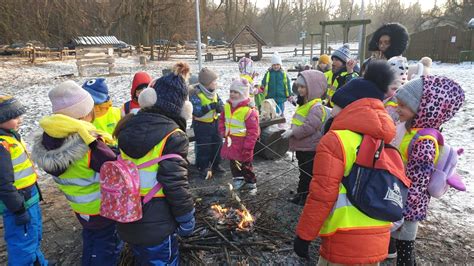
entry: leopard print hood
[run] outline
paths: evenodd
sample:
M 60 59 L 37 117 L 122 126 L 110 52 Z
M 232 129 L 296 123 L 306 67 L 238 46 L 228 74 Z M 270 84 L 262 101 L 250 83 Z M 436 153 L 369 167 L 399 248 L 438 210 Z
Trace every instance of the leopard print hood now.
M 460 85 L 451 79 L 441 76 L 426 75 L 421 77 L 423 81 L 423 92 L 420 103 L 418 112 L 415 117 L 412 124 L 413 128 L 432 128 L 439 129 L 444 123 L 448 121 L 459 111 L 465 100 L 464 92 Z

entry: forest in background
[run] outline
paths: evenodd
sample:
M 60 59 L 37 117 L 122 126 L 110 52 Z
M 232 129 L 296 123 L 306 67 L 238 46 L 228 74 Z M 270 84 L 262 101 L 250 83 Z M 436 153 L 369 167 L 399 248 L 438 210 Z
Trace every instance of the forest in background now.
M 0 44 L 10 44 L 16 42 L 39 41 L 50 47 L 60 47 L 76 36 L 115 35 L 119 39 L 131 44 L 151 44 L 154 40 L 163 39 L 175 41 L 196 39 L 195 1 L 191 0 L 19 0 L 1 0 L 0 5 Z M 262 9 L 257 8 L 255 1 L 245 0 L 200 0 L 201 35 L 230 42 L 244 25 L 250 25 L 271 45 L 295 44 L 299 42 L 299 32 L 317 33 L 321 31 L 320 20 L 336 20 L 359 19 L 361 7 L 352 0 L 268 0 L 268 5 Z M 405 25 L 411 33 L 440 25 L 450 24 L 460 28 L 467 28 L 467 23 L 474 15 L 474 0 L 447 0 L 443 6 L 435 5 L 432 9 L 423 12 L 419 3 L 405 5 L 398 0 L 368 0 L 364 10 L 364 17 L 373 20 L 368 26 L 367 33 L 371 33 L 383 23 L 392 22 L 399 22 Z M 342 31 L 339 25 L 327 29 L 330 41 L 342 40 Z M 358 29 L 354 27 L 349 36 L 350 40 L 357 40 Z

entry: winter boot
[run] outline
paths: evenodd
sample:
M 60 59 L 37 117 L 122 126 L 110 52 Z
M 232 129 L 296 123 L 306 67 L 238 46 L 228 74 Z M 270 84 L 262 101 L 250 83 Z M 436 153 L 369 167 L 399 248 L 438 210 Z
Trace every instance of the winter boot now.
M 248 188 L 248 193 L 249 195 L 254 196 L 257 194 L 257 187 L 256 183 L 247 183 L 246 186 L 247 190 Z
M 415 241 L 396 240 L 397 258 L 397 265 L 402 266 L 412 266 L 416 265 L 415 258 L 415 254 L 414 250 L 415 246 Z
M 391 237 L 390 240 L 388 250 L 388 254 L 387 259 L 393 259 L 397 257 L 397 248 L 396 244 L 397 240 Z
M 233 180 L 233 190 L 236 191 L 240 190 L 245 184 L 244 178 L 242 177 L 234 177 Z
M 199 170 L 199 177 L 204 179 L 206 178 L 208 174 L 209 168 L 202 168 L 200 169 Z

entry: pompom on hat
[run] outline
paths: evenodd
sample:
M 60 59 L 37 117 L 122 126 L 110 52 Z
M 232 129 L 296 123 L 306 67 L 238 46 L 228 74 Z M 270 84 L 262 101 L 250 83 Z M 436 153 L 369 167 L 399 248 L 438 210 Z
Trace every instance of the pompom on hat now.
M 0 95 L 0 123 L 3 123 L 15 118 L 16 118 L 26 113 L 26 108 L 15 98 L 9 95 Z
M 139 104 L 143 108 L 155 106 L 166 112 L 171 113 L 180 114 L 184 104 L 188 97 L 188 91 L 187 82 L 190 71 L 190 65 L 184 62 L 178 62 L 173 67 L 173 71 L 170 73 L 156 80 L 151 87 L 147 88 L 140 93 L 138 100 Z

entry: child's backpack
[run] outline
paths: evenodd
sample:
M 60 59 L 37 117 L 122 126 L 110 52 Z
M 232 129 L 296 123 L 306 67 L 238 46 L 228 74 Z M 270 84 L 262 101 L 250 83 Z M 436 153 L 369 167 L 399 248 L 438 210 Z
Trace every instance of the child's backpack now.
M 396 148 L 379 139 L 374 138 L 368 135 L 364 135 L 361 143 L 358 149 L 356 159 L 348 176 L 343 178 L 342 182 L 346 189 L 346 195 L 352 204 L 358 209 L 370 217 L 380 220 L 394 222 L 402 219 L 404 206 L 407 199 L 408 189 L 411 183 L 405 174 L 404 165 L 401 156 Z
M 136 221 L 142 219 L 142 203 L 140 193 L 140 182 L 139 169 L 148 167 L 170 158 L 183 158 L 177 154 L 167 154 L 136 166 L 132 161 L 125 160 L 119 155 L 116 161 L 109 161 L 103 164 L 100 170 L 100 182 L 101 198 L 100 215 L 121 223 L 127 223 Z M 143 205 L 152 199 L 155 194 L 163 187 L 158 182 L 143 199 Z
M 433 140 L 436 147 L 437 159 L 435 159 L 435 169 L 431 175 L 428 185 L 428 191 L 430 195 L 436 198 L 439 198 L 445 194 L 449 187 L 452 187 L 460 191 L 465 191 L 466 189 L 461 177 L 456 172 L 457 157 L 463 153 L 463 149 L 455 149 L 444 142 L 444 137 L 438 130 L 431 128 L 425 128 L 418 131 L 409 144 L 408 154 L 411 154 L 411 149 L 415 142 L 421 138 Z

